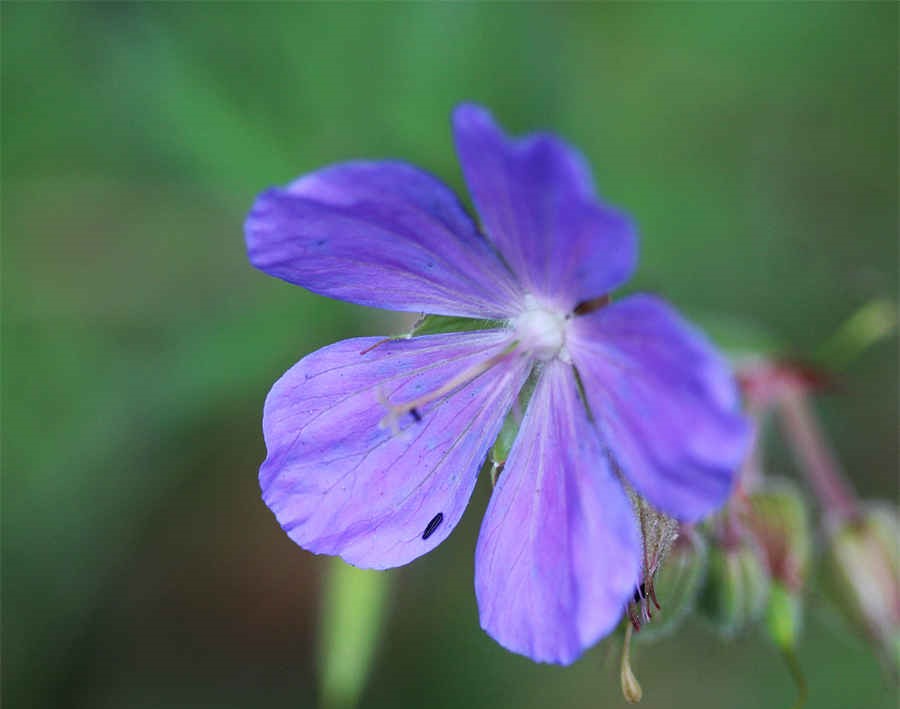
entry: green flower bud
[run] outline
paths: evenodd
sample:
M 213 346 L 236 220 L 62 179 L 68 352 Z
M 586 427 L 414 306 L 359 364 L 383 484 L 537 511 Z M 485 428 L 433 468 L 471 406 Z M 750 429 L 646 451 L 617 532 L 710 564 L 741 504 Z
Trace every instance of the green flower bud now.
M 769 479 L 759 491 L 748 496 L 742 519 L 755 538 L 771 577 L 779 582 L 791 593 L 798 595 L 804 586 L 808 574 L 811 554 L 811 536 L 809 516 L 805 500 L 793 485 L 786 481 Z
M 801 630 L 803 612 L 802 599 L 799 595 L 791 591 L 782 583 L 774 581 L 771 587 L 765 618 L 767 631 L 775 644 L 782 650 L 793 650 L 796 646 Z
M 780 651 L 797 689 L 798 698 L 795 706 L 803 706 L 807 694 L 805 677 L 795 652 L 801 634 L 803 617 L 803 593 L 809 570 L 812 544 L 808 509 L 804 498 L 789 481 L 767 479 L 761 487 L 745 499 L 742 517 L 743 522 L 755 538 L 772 580 L 770 592 L 765 611 L 765 627 L 774 644 Z
M 700 598 L 699 610 L 711 621 L 718 632 L 726 637 L 732 637 L 760 618 L 768 600 L 770 588 L 770 578 L 761 554 L 749 540 L 745 540 L 732 547 L 715 546 L 710 550 L 706 580 Z
M 896 673 L 900 667 L 900 589 L 897 582 L 900 571 L 900 521 L 894 508 L 886 506 L 867 506 L 861 518 L 844 524 L 831 537 L 825 559 L 826 588 L 847 620 L 873 643 L 890 671 Z

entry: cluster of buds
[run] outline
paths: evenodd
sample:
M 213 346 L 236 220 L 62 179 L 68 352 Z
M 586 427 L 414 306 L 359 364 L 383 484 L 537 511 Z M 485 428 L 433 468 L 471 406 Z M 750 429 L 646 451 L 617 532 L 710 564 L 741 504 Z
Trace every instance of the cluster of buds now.
M 825 588 L 841 615 L 872 644 L 888 673 L 896 677 L 900 663 L 900 592 L 898 546 L 900 542 L 900 525 L 896 507 L 885 504 L 861 502 L 841 470 L 836 456 L 827 441 L 811 404 L 811 397 L 828 379 L 822 375 L 810 376 L 810 369 L 783 362 L 766 362 L 744 370 L 742 376 L 749 407 L 760 412 L 772 412 L 777 417 L 784 438 L 795 457 L 803 477 L 816 501 L 821 520 L 822 564 L 826 579 Z M 802 581 L 792 567 L 774 567 L 781 576 L 787 591 L 797 593 Z M 808 552 L 803 552 L 794 561 L 801 572 L 806 569 Z M 802 504 L 789 513 L 798 517 Z
M 671 632 L 694 609 L 723 637 L 734 638 L 751 627 L 762 626 L 785 659 L 798 687 L 798 707 L 805 701 L 806 687 L 795 652 L 802 630 L 805 592 L 814 562 L 819 562 L 826 581 L 824 588 L 842 616 L 872 644 L 889 675 L 896 681 L 900 658 L 900 521 L 895 506 L 861 503 L 842 472 L 816 418 L 810 399 L 812 394 L 830 386 L 831 378 L 815 368 L 785 361 L 757 361 L 740 369 L 739 376 L 749 412 L 756 420 L 760 431 L 769 417 L 777 419 L 785 442 L 796 458 L 803 485 L 769 475 L 763 462 L 763 435 L 759 435 L 731 499 L 717 516 L 697 527 L 682 527 L 633 494 L 633 505 L 643 533 L 645 558 L 644 577 L 624 612 L 625 644 L 621 673 L 622 691 L 628 701 L 637 702 L 642 695 L 628 658 L 631 636 L 648 640 Z M 818 535 L 814 527 L 815 516 L 819 521 Z

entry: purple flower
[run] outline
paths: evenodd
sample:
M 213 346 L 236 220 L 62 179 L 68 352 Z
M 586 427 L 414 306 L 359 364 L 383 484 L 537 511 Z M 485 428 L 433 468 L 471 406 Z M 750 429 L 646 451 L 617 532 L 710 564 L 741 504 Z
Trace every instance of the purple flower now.
M 453 115 L 453 131 L 464 175 L 481 220 L 480 232 L 448 188 L 420 169 L 400 162 L 350 162 L 329 167 L 260 194 L 245 224 L 249 258 L 258 269 L 323 295 L 375 307 L 495 321 L 487 329 L 394 339 L 360 338 L 336 343 L 304 357 L 275 384 L 266 400 L 263 426 L 268 455 L 259 472 L 263 498 L 293 541 L 312 552 L 337 555 L 355 566 L 382 569 L 405 564 L 439 545 L 459 523 L 487 454 L 529 376 L 537 382 L 482 525 L 476 552 L 475 585 L 482 627 L 504 647 L 540 661 L 568 664 L 616 625 L 641 576 L 642 542 L 623 479 L 655 507 L 683 521 L 696 521 L 726 501 L 749 440 L 729 368 L 701 334 L 656 296 L 634 295 L 605 306 L 607 295 L 631 276 L 638 257 L 632 222 L 596 199 L 587 165 L 576 151 L 551 134 L 508 139 L 483 108 L 463 104 Z

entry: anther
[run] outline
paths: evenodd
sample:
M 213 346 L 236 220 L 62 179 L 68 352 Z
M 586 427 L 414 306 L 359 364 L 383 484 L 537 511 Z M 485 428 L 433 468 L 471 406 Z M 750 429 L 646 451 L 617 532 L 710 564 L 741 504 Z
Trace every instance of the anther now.
M 585 315 L 595 311 L 609 304 L 611 300 L 610 295 L 604 295 L 596 298 L 580 302 L 573 310 L 574 315 L 579 316 Z

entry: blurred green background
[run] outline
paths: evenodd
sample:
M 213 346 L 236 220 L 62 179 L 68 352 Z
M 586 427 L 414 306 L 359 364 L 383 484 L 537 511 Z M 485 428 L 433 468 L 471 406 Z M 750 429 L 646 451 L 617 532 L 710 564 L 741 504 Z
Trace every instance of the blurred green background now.
M 448 4 L 2 3 L 3 465 L 3 690 L 8 707 L 207 707 L 315 706 L 316 635 L 326 561 L 293 546 L 259 499 L 255 470 L 265 454 L 260 432 L 261 405 L 271 383 L 299 357 L 337 338 L 397 331 L 395 316 L 323 299 L 252 270 L 243 251 L 242 220 L 257 192 L 333 161 L 359 157 L 407 159 L 463 189 L 447 122 L 452 105 L 464 99 L 482 102 L 513 132 L 551 128 L 577 144 L 592 162 L 601 195 L 633 213 L 642 230 L 642 260 L 635 286 L 660 291 L 689 313 L 720 315 L 764 330 L 795 354 L 809 354 L 864 302 L 897 294 L 897 7 L 896 3 L 713 4 Z M 473 549 L 489 486 L 481 484 L 462 527 L 433 554 L 391 574 L 389 608 L 364 707 L 622 707 L 614 652 L 598 646 L 570 669 L 540 666 L 504 651 L 480 631 L 472 586 Z M 766 639 L 757 633 L 726 645 L 696 620 L 675 638 L 639 648 L 635 661 L 648 707 L 788 707 L 794 694 L 787 673 Z M 821 409 L 834 443 L 863 497 L 896 497 L 898 367 L 896 338 L 855 359 Z M 807 635 L 800 649 L 815 709 L 895 706 L 869 649 L 832 620 L 813 587 Z M 790 474 L 791 457 L 776 449 L 772 466 Z

